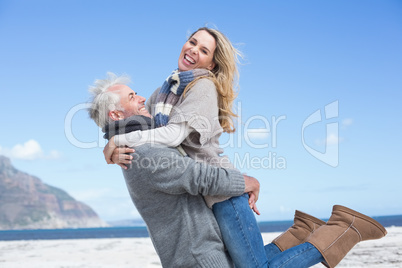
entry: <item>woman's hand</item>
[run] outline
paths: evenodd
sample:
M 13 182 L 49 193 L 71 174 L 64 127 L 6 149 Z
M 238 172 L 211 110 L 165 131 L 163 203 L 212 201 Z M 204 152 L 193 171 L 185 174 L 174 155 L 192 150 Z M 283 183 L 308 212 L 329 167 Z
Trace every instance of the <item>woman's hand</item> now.
M 260 215 L 260 213 L 258 209 L 257 208 L 256 203 L 258 199 L 259 195 L 260 187 L 258 180 L 253 177 L 248 176 L 244 174 L 243 173 L 243 177 L 245 181 L 245 193 L 246 191 L 249 195 L 249 205 L 252 210 L 258 215 Z
M 252 210 L 258 215 L 260 215 L 260 213 L 256 205 L 257 200 L 256 199 L 256 195 L 252 192 L 250 192 L 249 195 L 249 205 Z

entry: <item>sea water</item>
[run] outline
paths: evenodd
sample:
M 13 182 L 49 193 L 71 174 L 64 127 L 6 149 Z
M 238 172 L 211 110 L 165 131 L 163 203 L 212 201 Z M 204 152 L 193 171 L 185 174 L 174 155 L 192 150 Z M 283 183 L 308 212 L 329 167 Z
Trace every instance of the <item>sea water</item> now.
M 33 240 L 66 239 L 77 239 L 100 238 L 119 238 L 142 237 L 149 237 L 146 227 L 141 226 L 139 227 L 117 227 L 95 228 L 62 229 L 52 229 L 30 230 L 12 230 L 0 231 L 0 240 Z M 269 221 L 267 222 L 259 222 L 259 225 L 261 232 L 283 232 L 293 224 L 293 221 Z M 372 217 L 385 227 L 396 226 L 402 226 L 402 215 L 397 215 L 393 216 L 388 216 Z

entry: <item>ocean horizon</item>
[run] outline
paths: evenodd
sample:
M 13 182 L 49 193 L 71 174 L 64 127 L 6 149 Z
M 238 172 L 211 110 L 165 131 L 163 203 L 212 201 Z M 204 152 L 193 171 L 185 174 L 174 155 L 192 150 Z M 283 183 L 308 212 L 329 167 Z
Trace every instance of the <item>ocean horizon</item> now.
M 149 236 L 146 226 L 120 226 L 116 227 L 86 228 L 47 229 L 35 229 L 13 230 L 0 230 L 0 241 L 25 240 L 44 240 L 67 239 L 90 239 L 113 238 L 130 238 L 149 237 Z M 268 221 L 258 222 L 259 227 L 261 232 L 282 232 L 289 228 L 293 224 L 293 220 L 287 220 L 285 221 Z M 402 215 L 392 215 L 388 216 L 382 216 L 372 217 L 385 227 L 402 226 Z

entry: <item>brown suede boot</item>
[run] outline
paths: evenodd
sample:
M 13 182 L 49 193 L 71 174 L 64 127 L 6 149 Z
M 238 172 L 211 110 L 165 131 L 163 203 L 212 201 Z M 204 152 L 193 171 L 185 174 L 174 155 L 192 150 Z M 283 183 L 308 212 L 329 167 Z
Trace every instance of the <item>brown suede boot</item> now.
M 320 226 L 325 224 L 325 222 L 312 216 L 300 211 L 296 210 L 294 220 L 294 224 L 286 231 L 272 241 L 281 251 L 285 251 L 285 250 L 300 244 L 306 241 L 309 236 Z
M 378 239 L 383 237 L 388 233 L 380 223 L 369 217 L 353 210 L 339 205 L 335 205 L 331 216 L 327 223 L 314 232 L 306 241 L 312 244 L 320 251 L 324 258 L 326 263 L 322 263 L 331 268 L 335 267 L 344 257 L 358 242 L 366 240 Z

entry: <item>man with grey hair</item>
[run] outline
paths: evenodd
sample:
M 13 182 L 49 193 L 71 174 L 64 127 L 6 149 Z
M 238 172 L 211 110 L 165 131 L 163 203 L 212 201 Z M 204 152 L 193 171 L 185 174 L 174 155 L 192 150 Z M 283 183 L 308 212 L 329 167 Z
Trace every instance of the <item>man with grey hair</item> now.
M 109 72 L 107 74 L 107 79 L 101 80 L 99 79 L 95 81 L 95 85 L 90 87 L 89 90 L 93 96 L 93 100 L 89 112 L 90 116 L 96 123 L 101 128 L 105 127 L 108 123 L 135 115 L 143 115 L 149 117 L 151 116 L 146 110 L 144 104 L 146 99 L 140 96 L 139 96 L 126 85 L 130 83 L 130 79 L 127 75 L 117 76 L 113 73 Z M 133 107 L 129 105 L 138 105 L 138 107 Z M 120 97 L 124 95 L 124 98 Z
M 220 168 L 197 162 L 188 157 L 183 157 L 177 149 L 148 143 L 136 147 L 135 152 L 128 157 L 127 161 L 131 162 L 130 168 L 122 170 L 131 198 L 137 209 L 146 223 L 151 239 L 164 267 L 233 267 L 231 259 L 225 250 L 218 225 L 212 212 L 205 203 L 203 196 L 223 195 L 228 196 L 238 196 L 246 192 L 253 192 L 258 196 L 259 184 L 255 178 L 240 174 L 238 170 Z M 144 105 L 146 99 L 139 96 L 126 85 L 129 81 L 127 77 L 119 77 L 109 72 L 106 80 L 96 80 L 94 86 L 90 87 L 90 91 L 93 95 L 93 100 L 89 112 L 90 116 L 103 130 L 107 139 L 117 134 L 130 132 L 136 130 L 145 130 L 152 127 L 151 117 Z
M 152 241 L 164 267 L 232 267 L 231 259 L 224 249 L 219 228 L 212 211 L 207 206 L 202 196 L 238 196 L 245 192 L 254 192 L 258 196 L 259 184 L 256 179 L 240 174 L 237 170 L 214 167 L 182 156 L 177 149 L 145 143 L 137 146 L 134 154 L 130 157 L 132 164 L 131 169 L 124 169 L 123 172 L 131 198 L 146 223 Z M 328 222 L 314 222 L 315 218 L 306 214 L 295 216 L 295 224 L 271 243 L 262 248 L 264 252 L 260 252 L 251 260 L 249 251 L 236 252 L 233 258 L 244 255 L 238 264 L 249 265 L 258 260 L 270 267 L 309 267 L 322 261 L 330 268 L 338 264 L 351 248 L 361 241 L 382 238 L 387 232 L 383 226 L 370 217 L 345 207 L 336 205 Z M 115 135 L 140 130 L 145 130 L 152 127 L 150 116 L 144 106 L 145 98 L 139 96 L 126 85 L 122 84 L 122 79 L 110 73 L 108 79 L 95 81 L 96 86 L 91 88 L 94 98 L 90 115 L 104 131 L 107 139 Z M 236 247 L 245 243 L 243 232 L 232 230 L 233 224 L 226 226 L 224 230 L 238 235 L 226 245 Z M 242 218 L 242 211 L 249 209 L 243 208 L 234 214 L 232 210 L 221 215 L 232 224 Z M 245 235 L 251 237 L 255 232 Z M 257 243 L 254 238 L 250 242 Z M 253 229 L 249 224 L 246 228 Z M 316 224 L 322 225 L 317 229 Z M 276 245 L 283 245 L 283 249 Z

